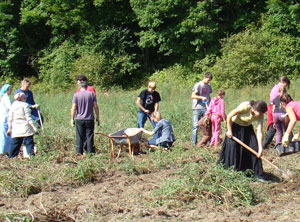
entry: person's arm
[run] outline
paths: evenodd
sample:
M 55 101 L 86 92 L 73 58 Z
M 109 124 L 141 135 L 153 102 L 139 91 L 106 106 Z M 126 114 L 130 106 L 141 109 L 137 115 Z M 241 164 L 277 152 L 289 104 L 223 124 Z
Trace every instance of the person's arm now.
M 275 108 L 276 106 L 273 104 L 272 111 L 274 114 Z
M 223 99 L 221 102 L 221 108 L 220 113 L 221 111 L 222 120 L 225 121 L 226 120 L 225 107 L 225 103 Z
M 24 109 L 24 113 L 26 121 L 27 121 L 32 128 L 34 132 L 37 132 L 37 130 L 33 123 L 33 120 L 31 116 L 31 111 L 29 107 L 29 105 L 25 108 Z
M 230 138 L 232 138 L 232 117 L 233 117 L 239 113 L 238 109 L 235 109 L 233 110 L 228 114 L 227 119 L 227 129 L 226 136 Z
M 261 121 L 259 121 L 257 128 L 257 133 L 258 149 L 258 153 L 257 157 L 260 158 L 262 155 L 263 145 L 262 147 L 263 141 L 263 122 Z
M 98 124 L 98 127 L 100 125 L 99 112 L 99 108 L 97 104 L 97 102 L 93 102 L 95 103 L 93 104 L 96 115 L 96 120 Z
M 157 112 L 159 108 L 159 102 L 156 102 L 154 105 L 154 112 Z
M 156 133 L 153 131 L 149 131 L 142 128 L 142 131 L 146 134 L 152 136 Z
M 141 103 L 141 99 L 142 98 L 138 97 L 136 103 L 141 110 L 145 113 L 149 113 L 150 111 L 144 108 Z
M 74 126 L 74 121 L 76 110 L 77 107 L 75 103 L 72 103 L 71 112 L 71 118 L 70 125 L 73 126 Z
M 286 131 L 286 135 L 287 133 L 289 136 L 292 131 L 295 125 L 297 120 L 296 121 L 296 116 L 294 112 L 292 107 L 287 107 L 286 110 L 286 114 L 287 112 L 289 119 L 289 123 Z
M 6 135 L 10 135 L 11 133 L 12 127 L 12 123 L 14 115 L 14 114 L 10 109 L 8 117 L 8 129 L 6 133 L 8 134 Z
M 205 101 L 207 100 L 207 98 L 203 96 L 199 96 L 198 97 L 197 92 L 193 91 L 191 95 L 191 99 L 197 99 Z
M 287 147 L 289 144 L 289 137 L 295 125 L 297 120 L 296 121 L 296 116 L 294 112 L 292 107 L 288 107 L 286 108 L 286 112 L 287 114 L 289 119 L 289 123 L 286 131 L 282 139 L 282 142 L 283 146 Z

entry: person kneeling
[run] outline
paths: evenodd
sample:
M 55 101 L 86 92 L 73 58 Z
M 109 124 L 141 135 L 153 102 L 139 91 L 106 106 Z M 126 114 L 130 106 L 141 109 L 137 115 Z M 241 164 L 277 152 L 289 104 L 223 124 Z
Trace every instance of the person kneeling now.
M 159 146 L 163 147 L 166 151 L 167 150 L 172 146 L 175 139 L 172 126 L 170 122 L 167 120 L 163 119 L 160 113 L 158 112 L 153 112 L 150 117 L 152 121 L 156 122 L 156 125 L 152 132 L 144 129 L 141 130 L 145 133 L 152 136 L 156 133 L 158 132 L 159 137 L 156 139 L 154 138 L 149 141 L 148 142 L 148 146 L 151 148 L 156 148 Z

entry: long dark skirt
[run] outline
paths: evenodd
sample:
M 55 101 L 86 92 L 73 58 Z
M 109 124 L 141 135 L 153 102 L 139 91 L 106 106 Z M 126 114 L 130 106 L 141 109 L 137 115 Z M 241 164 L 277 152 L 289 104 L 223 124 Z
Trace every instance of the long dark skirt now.
M 222 146 L 222 149 L 220 153 L 220 158 L 217 163 L 223 163 L 225 169 L 234 166 L 234 169 L 238 171 L 244 171 L 248 169 L 253 170 L 254 176 L 261 177 L 263 176 L 263 172 L 262 161 L 249 151 L 244 148 L 236 142 L 230 138 L 226 137 L 224 142 Z M 257 152 L 258 150 L 258 144 L 256 136 L 252 125 L 248 126 L 241 126 L 233 122 L 232 127 L 232 132 L 234 136 L 243 142 Z

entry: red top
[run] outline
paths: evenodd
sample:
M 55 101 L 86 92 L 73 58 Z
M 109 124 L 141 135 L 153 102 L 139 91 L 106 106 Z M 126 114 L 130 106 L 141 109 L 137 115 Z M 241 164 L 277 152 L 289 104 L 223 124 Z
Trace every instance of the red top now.
M 92 92 L 96 97 L 96 92 L 94 88 L 93 87 L 88 85 L 86 90 Z M 76 93 L 80 92 L 81 88 L 78 88 L 76 92 Z
M 292 101 L 290 102 L 286 105 L 286 109 L 288 107 L 292 107 L 293 110 L 295 114 L 297 122 L 298 121 L 300 121 L 300 102 Z
M 267 117 L 267 131 L 269 127 L 273 122 L 274 124 L 273 119 L 273 106 L 271 103 L 269 106 L 268 104 Z

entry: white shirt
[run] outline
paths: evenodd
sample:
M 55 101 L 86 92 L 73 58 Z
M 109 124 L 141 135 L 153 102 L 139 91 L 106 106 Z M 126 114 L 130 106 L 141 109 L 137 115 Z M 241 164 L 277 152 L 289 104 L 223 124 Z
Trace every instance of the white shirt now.
M 8 97 L 7 93 L 3 93 L 5 94 L 1 97 L 0 108 L 0 123 L 7 123 L 7 119 L 9 111 L 11 107 L 11 102 L 9 96 Z
M 28 104 L 26 102 L 18 101 L 14 101 L 9 112 L 9 116 L 8 121 L 9 126 L 12 126 L 12 132 L 11 136 L 12 138 L 19 137 L 25 137 L 30 136 L 34 134 L 34 130 L 30 124 L 34 125 L 33 124 L 33 120 L 31 116 L 31 111 Z

